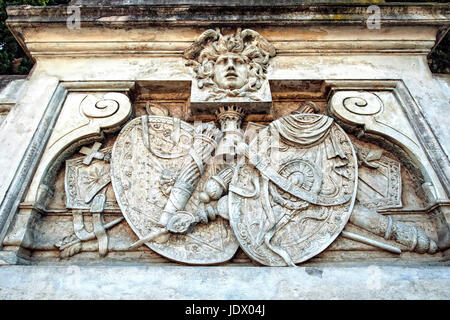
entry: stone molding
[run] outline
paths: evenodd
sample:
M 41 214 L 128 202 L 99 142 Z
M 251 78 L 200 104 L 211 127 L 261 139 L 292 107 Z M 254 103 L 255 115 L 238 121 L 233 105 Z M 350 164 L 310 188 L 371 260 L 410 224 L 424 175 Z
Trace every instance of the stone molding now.
M 106 26 L 103 34 L 95 36 L 95 31 L 93 27 L 85 26 L 79 30 L 68 30 L 65 24 L 58 25 L 58 32 L 55 36 L 54 31 L 46 25 L 37 32 L 27 26 L 22 26 L 9 23 L 11 29 L 18 40 L 31 56 L 47 58 L 63 56 L 89 57 L 96 56 L 116 56 L 121 55 L 167 57 L 181 57 L 185 48 L 189 46 L 205 29 L 187 33 L 184 25 L 170 32 L 166 33 L 163 38 L 155 40 L 151 37 L 157 37 L 159 27 L 147 27 L 136 30 L 140 33 L 140 39 L 130 39 L 125 30 L 111 28 Z M 405 36 L 406 30 L 404 26 L 392 27 L 384 27 L 382 33 L 367 29 L 363 26 L 359 28 L 351 30 L 347 27 L 343 26 L 313 28 L 312 26 L 302 27 L 289 26 L 290 30 L 295 27 L 299 35 L 297 39 L 284 39 L 278 33 L 269 33 L 262 29 L 254 28 L 259 32 L 276 48 L 278 56 L 308 55 L 370 54 L 428 54 L 435 43 L 436 27 L 430 26 L 414 27 L 418 30 L 413 35 Z
M 450 25 L 450 8 L 442 4 L 405 6 L 388 4 L 379 4 L 381 11 L 381 20 L 382 30 L 367 29 L 366 22 L 369 17 L 366 5 L 346 5 L 254 6 L 250 8 L 243 6 L 189 5 L 111 6 L 80 6 L 80 29 L 68 29 L 67 23 L 70 13 L 65 6 L 36 7 L 12 6 L 7 9 L 8 17 L 7 24 L 16 38 L 29 55 L 33 57 L 74 56 L 115 56 L 120 55 L 181 56 L 184 50 L 206 29 L 215 27 L 219 22 L 222 27 L 237 27 L 243 24 L 262 34 L 277 50 L 277 55 L 380 54 L 427 54 L 434 47 L 437 30 Z M 285 33 L 282 28 L 297 29 L 298 38 L 287 40 L 280 36 Z M 279 34 L 267 34 L 267 26 L 281 28 Z M 401 30 L 405 28 L 417 27 L 417 31 L 407 36 Z M 158 27 L 175 27 L 173 31 L 158 32 Z M 135 36 L 131 39 L 127 28 L 133 28 Z M 102 27 L 102 33 L 96 36 L 94 31 L 98 27 Z M 351 32 L 346 31 L 346 27 L 351 27 Z M 331 36 L 324 37 L 328 32 Z
M 50 136 L 53 128 L 57 120 L 67 92 L 62 86 L 58 86 L 53 94 L 52 98 L 47 106 L 36 131 L 30 143 L 27 148 L 14 177 L 4 197 L 0 207 L 0 243 L 2 243 L 6 235 L 11 222 L 18 209 L 19 205 L 26 193 L 40 159 L 44 150 L 46 143 Z

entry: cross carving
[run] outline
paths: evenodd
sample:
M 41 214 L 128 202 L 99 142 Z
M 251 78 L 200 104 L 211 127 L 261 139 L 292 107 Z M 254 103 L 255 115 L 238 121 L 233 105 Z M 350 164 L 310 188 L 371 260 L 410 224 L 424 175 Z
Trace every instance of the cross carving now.
M 92 147 L 93 148 L 83 147 L 81 148 L 79 152 L 87 156 L 85 158 L 83 161 L 83 164 L 88 165 L 90 165 L 93 159 L 97 159 L 101 160 L 104 159 L 105 154 L 101 152 L 98 151 L 100 148 L 102 144 L 96 141 Z

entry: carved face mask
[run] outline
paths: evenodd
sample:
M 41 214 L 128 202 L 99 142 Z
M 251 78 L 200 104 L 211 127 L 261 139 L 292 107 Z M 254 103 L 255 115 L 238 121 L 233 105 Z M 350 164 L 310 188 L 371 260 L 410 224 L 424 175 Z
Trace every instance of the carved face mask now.
M 229 89 L 233 90 L 242 88 L 246 84 L 248 77 L 248 71 L 247 66 L 243 57 L 239 55 L 232 53 L 225 53 L 227 54 L 220 55 L 215 64 L 214 71 L 214 79 L 218 86 L 223 89 Z

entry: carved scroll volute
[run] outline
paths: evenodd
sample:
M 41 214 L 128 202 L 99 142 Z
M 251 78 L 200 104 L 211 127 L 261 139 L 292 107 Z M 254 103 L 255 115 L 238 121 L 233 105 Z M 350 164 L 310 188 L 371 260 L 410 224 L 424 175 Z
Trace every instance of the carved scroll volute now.
M 383 112 L 383 103 L 379 97 L 375 94 L 363 91 L 338 91 L 333 96 L 330 101 L 329 105 L 331 113 L 342 119 L 340 120 L 349 121 L 359 124 L 365 124 L 370 125 L 373 121 L 373 117 Z
M 104 94 L 103 97 L 97 97 L 92 94 L 81 94 L 73 93 L 73 97 L 69 95 L 60 117 L 48 144 L 48 151 L 53 150 L 58 151 L 63 150 L 69 146 L 75 141 L 93 136 L 97 136 L 103 130 L 110 131 L 115 128 L 117 129 L 128 119 L 131 114 L 132 109 L 129 99 L 125 94 L 113 92 Z
M 126 95 L 119 93 L 108 93 L 104 95 L 103 99 L 98 99 L 92 95 L 88 95 L 85 97 L 80 105 L 80 110 L 84 116 L 90 119 L 91 124 L 96 125 L 104 129 L 108 128 L 112 126 L 117 126 L 121 119 L 128 118 L 131 112 L 131 103 Z
M 40 199 L 48 198 L 48 192 L 44 192 L 41 198 L 39 189 L 44 191 L 49 188 L 53 179 L 56 174 L 56 170 L 67 154 L 75 151 L 80 145 L 102 138 L 102 131 L 112 132 L 119 129 L 122 124 L 130 117 L 132 110 L 131 104 L 129 99 L 125 94 L 114 92 L 107 93 L 102 96 L 97 96 L 93 94 L 85 94 L 74 92 L 68 94 L 60 115 L 48 143 L 27 195 L 25 201 L 30 202 L 35 202 L 40 208 L 46 205 Z
M 400 110 L 396 110 L 394 115 L 393 110 L 387 111 L 383 102 L 377 94 L 364 91 L 351 91 L 343 90 L 335 93 L 329 101 L 329 107 L 330 113 L 346 123 L 357 125 L 363 127 L 363 134 L 366 132 L 371 133 L 388 138 L 389 140 L 394 141 L 402 148 L 414 157 L 424 155 L 416 138 L 406 119 L 401 116 Z
M 372 93 L 364 91 L 341 90 L 334 93 L 329 102 L 329 110 L 331 114 L 345 123 L 357 126 L 362 127 L 361 134 L 370 133 L 388 140 L 395 143 L 398 147 L 407 153 L 410 158 L 420 170 L 425 181 L 431 182 L 436 189 L 439 197 L 445 198 L 444 192 L 438 177 L 432 169 L 432 166 L 417 137 L 417 134 L 404 114 L 400 102 L 393 97 L 391 93 Z M 379 97 L 384 97 L 383 100 Z

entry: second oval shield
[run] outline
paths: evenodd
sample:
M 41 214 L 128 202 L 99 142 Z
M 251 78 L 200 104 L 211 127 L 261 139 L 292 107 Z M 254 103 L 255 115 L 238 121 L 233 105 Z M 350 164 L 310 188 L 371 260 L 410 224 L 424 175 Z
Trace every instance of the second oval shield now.
M 324 115 L 296 114 L 276 120 L 259 132 L 249 145 L 247 157 L 242 159 L 235 169 L 230 188 L 228 199 L 228 205 L 231 225 L 242 248 L 252 259 L 264 265 L 275 266 L 293 265 L 308 260 L 326 249 L 340 233 L 350 217 L 356 196 L 357 162 L 352 143 L 344 131 L 330 118 Z

